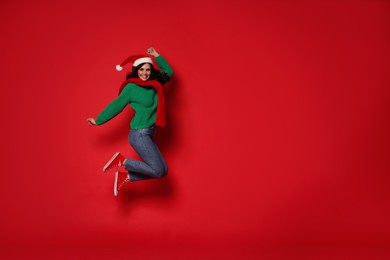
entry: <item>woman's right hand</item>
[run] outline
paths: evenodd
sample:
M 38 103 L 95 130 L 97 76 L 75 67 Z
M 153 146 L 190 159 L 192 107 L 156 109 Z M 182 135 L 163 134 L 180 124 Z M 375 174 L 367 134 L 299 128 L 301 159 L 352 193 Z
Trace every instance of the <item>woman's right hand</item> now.
M 96 126 L 97 125 L 95 119 L 93 118 L 88 118 L 87 121 L 89 125 L 93 125 Z

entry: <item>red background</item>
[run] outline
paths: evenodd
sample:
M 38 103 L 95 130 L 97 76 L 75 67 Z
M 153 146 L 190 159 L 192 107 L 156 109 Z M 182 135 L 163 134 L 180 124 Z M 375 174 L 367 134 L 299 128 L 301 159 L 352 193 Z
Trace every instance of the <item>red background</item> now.
M 387 259 L 390 255 L 389 191 L 390 103 L 389 77 L 390 5 L 389 1 L 244 1 L 70 1 L 0 1 L 1 110 L 2 128 L 0 200 L 2 209 L 0 228 L 0 257 L 7 259 L 27 258 L 72 259 L 120 258 L 145 259 Z M 166 90 L 169 127 L 159 130 L 156 139 L 169 165 L 168 178 L 129 184 L 117 199 L 112 194 L 113 174 L 101 174 L 102 167 L 115 151 L 135 156 L 127 141 L 131 112 L 129 108 L 109 123 L 99 127 L 88 126 L 85 118 L 97 115 L 115 96 L 125 74 L 115 72 L 115 65 L 131 54 L 145 51 L 151 45 L 172 65 L 174 76 Z

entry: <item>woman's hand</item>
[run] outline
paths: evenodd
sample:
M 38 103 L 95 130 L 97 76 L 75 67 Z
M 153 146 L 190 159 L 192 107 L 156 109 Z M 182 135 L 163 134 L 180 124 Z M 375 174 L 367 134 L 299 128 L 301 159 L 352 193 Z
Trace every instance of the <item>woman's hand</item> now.
M 153 47 L 149 47 L 151 48 L 148 48 L 146 52 L 150 55 L 155 56 L 153 57 L 158 57 L 159 55 Z
M 93 125 L 96 126 L 97 125 L 94 118 L 88 118 L 87 121 L 89 125 Z

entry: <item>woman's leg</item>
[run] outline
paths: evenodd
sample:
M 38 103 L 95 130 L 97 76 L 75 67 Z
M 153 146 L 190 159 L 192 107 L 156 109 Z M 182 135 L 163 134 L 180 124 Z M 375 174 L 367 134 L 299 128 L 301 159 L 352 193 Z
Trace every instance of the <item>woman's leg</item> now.
M 125 165 L 126 170 L 130 171 L 130 180 L 135 181 L 148 179 L 155 178 L 159 178 L 165 176 L 167 172 L 167 168 L 166 163 L 161 154 L 159 150 L 153 140 L 153 136 L 155 132 L 156 127 L 154 126 L 149 128 L 132 130 L 129 135 L 129 141 L 131 145 L 141 158 L 142 158 L 143 162 L 134 159 L 126 158 Z

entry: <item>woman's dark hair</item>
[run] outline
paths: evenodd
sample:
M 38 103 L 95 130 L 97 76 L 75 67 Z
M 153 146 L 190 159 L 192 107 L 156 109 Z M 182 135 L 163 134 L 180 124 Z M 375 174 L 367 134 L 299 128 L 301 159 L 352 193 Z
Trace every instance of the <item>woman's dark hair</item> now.
M 149 79 L 153 80 L 157 80 L 162 86 L 170 80 L 170 77 L 164 72 L 160 72 L 156 70 L 152 64 L 151 65 L 151 74 L 149 78 Z M 137 66 L 132 68 L 132 72 L 126 75 L 126 80 L 130 79 L 131 78 L 136 78 L 138 77 L 138 73 L 136 72 L 146 63 L 142 63 Z

